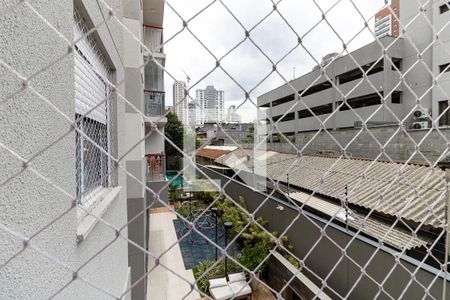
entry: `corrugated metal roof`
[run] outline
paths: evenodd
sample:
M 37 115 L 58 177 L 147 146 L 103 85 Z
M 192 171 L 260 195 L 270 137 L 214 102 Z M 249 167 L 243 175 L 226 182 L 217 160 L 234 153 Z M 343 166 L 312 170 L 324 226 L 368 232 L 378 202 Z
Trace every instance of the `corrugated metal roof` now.
M 415 235 L 412 231 L 410 232 L 396 228 L 391 228 L 392 225 L 372 218 L 367 218 L 364 220 L 365 216 L 350 209 L 347 212 L 344 207 L 335 204 L 306 193 L 298 192 L 290 193 L 289 196 L 300 203 L 319 211 L 331 217 L 339 220 L 345 223 L 348 217 L 348 225 L 368 235 L 373 237 L 382 242 L 401 250 L 406 249 L 406 250 L 426 245 L 432 242 L 432 240 Z
M 269 155 L 265 162 L 266 166 L 266 176 L 280 182 L 287 183 L 289 177 L 289 184 L 326 196 L 338 199 L 345 199 L 345 189 L 348 188 L 348 202 L 377 212 L 436 227 L 443 227 L 445 223 L 445 185 L 444 172 L 440 169 L 416 165 L 367 160 L 317 156 L 303 156 L 299 157 L 292 154 L 278 153 L 274 155 Z M 245 151 L 238 149 L 220 158 L 216 162 L 239 169 L 253 170 L 254 153 L 252 149 Z M 263 152 L 259 151 L 256 156 L 256 162 L 258 165 Z M 233 164 L 239 159 L 240 164 Z

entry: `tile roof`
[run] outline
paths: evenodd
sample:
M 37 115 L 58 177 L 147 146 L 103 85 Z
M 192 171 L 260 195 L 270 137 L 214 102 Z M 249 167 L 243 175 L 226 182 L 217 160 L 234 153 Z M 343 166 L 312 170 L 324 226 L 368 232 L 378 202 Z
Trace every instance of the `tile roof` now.
M 306 193 L 298 192 L 288 194 L 290 197 L 299 203 L 299 205 L 304 204 L 329 216 L 337 219 L 345 223 L 347 213 L 348 211 L 348 225 L 366 234 L 375 238 L 380 241 L 401 250 L 406 249 L 406 250 L 417 247 L 424 246 L 434 241 L 425 237 L 415 235 L 411 230 L 399 229 L 389 224 L 373 218 L 369 218 L 360 213 L 357 212 L 350 209 L 346 212 L 344 207 L 319 198 Z
M 305 156 L 298 157 L 292 154 L 269 152 L 269 155 L 265 154 L 266 159 L 262 161 L 263 152 L 256 152 L 256 166 L 266 165 L 266 177 L 285 183 L 289 180 L 289 184 L 323 196 L 341 200 L 345 199 L 347 190 L 348 202 L 380 213 L 439 228 L 443 227 L 445 223 L 445 183 L 444 172 L 440 169 L 416 165 L 368 160 L 333 157 Z M 238 149 L 219 158 L 216 162 L 240 170 L 253 170 L 253 163 L 255 159 L 253 150 L 244 150 Z
M 201 148 L 203 149 L 198 149 L 196 153 L 196 156 L 203 157 L 211 159 L 216 159 L 230 152 L 229 150 L 221 150 L 215 149 Z

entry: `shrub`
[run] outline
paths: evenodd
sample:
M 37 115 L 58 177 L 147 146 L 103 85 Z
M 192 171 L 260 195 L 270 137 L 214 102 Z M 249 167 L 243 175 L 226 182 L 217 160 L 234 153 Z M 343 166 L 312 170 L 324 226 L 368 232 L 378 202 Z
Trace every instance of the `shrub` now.
M 256 264 L 256 266 L 263 260 L 270 250 L 274 248 L 276 244 L 276 238 L 278 238 L 278 233 L 276 232 L 269 233 L 260 227 L 267 229 L 269 222 L 258 216 L 241 234 L 238 238 L 238 242 L 244 245 L 244 249 L 249 253 L 253 251 L 257 256 L 258 259 L 249 259 L 252 261 L 252 265 Z M 229 233 L 232 239 L 243 230 L 242 229 L 250 222 L 246 208 L 244 198 L 240 196 L 239 203 L 243 209 L 242 209 L 230 200 L 224 198 L 217 201 L 217 206 L 221 213 L 221 218 L 223 222 L 229 221 L 233 223 L 233 226 Z M 299 262 L 295 258 L 288 254 L 282 248 L 278 247 L 278 249 L 284 257 L 290 261 L 295 267 L 299 268 Z M 292 252 L 293 246 L 289 242 L 288 237 L 285 235 L 280 238 L 280 244 L 285 248 Z M 249 265 L 251 263 L 245 258 L 241 258 L 246 261 Z M 263 249 L 265 249 L 265 254 L 263 253 Z M 257 249 L 250 249 L 254 247 Z M 258 226 L 255 222 L 259 224 Z
M 197 210 L 201 209 L 205 209 L 207 206 L 208 205 L 204 203 L 199 201 L 192 201 L 190 204 L 189 201 L 185 201 L 176 209 L 177 213 L 186 218 L 187 218 L 191 210 L 192 214 L 193 213 Z
M 169 188 L 169 199 L 172 200 L 178 200 L 181 196 L 181 190 L 176 187 L 172 185 L 170 185 Z
M 264 244 L 255 244 L 257 245 L 247 246 L 242 249 L 241 254 L 237 257 L 237 261 L 249 270 L 254 271 L 269 253 L 269 251 Z M 255 272 L 260 272 L 264 269 L 264 265 L 259 268 Z

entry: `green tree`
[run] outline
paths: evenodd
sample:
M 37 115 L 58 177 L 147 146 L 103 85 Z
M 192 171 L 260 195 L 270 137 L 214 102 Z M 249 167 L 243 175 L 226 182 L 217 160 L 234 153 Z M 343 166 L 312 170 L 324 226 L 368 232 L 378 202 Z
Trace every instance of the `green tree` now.
M 170 111 L 167 115 L 167 122 L 165 126 L 165 134 L 168 139 L 175 144 L 178 148 L 183 149 L 183 141 L 184 131 L 182 122 L 178 118 L 176 114 Z M 182 153 L 177 150 L 173 145 L 166 140 L 165 143 L 165 150 L 167 157 L 167 169 L 180 169 L 179 162 L 181 156 L 182 158 Z

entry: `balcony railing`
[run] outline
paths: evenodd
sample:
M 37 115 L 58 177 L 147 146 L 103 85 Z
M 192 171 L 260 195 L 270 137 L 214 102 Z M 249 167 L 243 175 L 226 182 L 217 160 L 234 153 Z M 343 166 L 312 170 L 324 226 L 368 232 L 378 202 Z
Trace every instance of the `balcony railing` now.
M 146 116 L 151 117 L 156 116 L 160 116 L 164 115 L 165 101 L 165 92 L 161 91 L 144 90 L 144 98 L 145 112 Z
M 161 46 L 163 42 L 163 30 L 164 29 L 149 25 L 144 25 L 144 45 L 148 47 L 150 49 L 149 50 L 160 53 L 163 53 L 163 47 L 161 47 Z
M 147 162 L 147 181 L 158 181 L 165 180 L 165 176 L 166 156 L 163 152 L 158 154 L 146 154 Z

